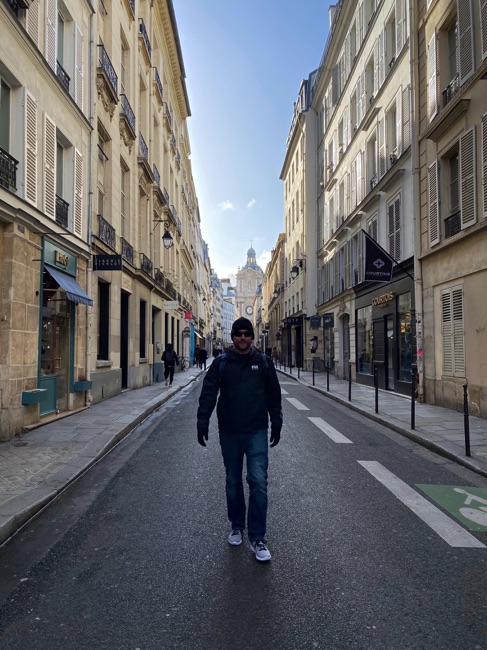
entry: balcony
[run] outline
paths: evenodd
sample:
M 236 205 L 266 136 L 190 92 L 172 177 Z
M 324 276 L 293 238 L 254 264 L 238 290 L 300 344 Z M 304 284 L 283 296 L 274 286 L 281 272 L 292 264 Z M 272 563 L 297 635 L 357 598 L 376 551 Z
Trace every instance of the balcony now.
M 69 88 L 70 78 L 69 76 L 59 61 L 57 59 L 56 63 L 57 63 L 56 71 L 57 77 L 63 87 L 66 91 L 68 94 L 69 92 Z
M 156 98 L 157 98 L 161 105 L 163 104 L 163 88 L 158 71 L 158 70 L 155 66 L 154 71 L 154 86 Z
M 160 174 L 156 165 L 154 163 L 153 165 L 153 173 L 155 182 L 158 188 L 160 188 Z
M 171 132 L 170 140 L 170 144 L 173 150 L 173 153 L 176 153 L 177 147 L 176 139 L 174 134 L 175 133 Z
M 143 272 L 152 277 L 152 273 L 153 265 L 151 261 L 144 253 L 140 253 L 140 267 Z
M 68 228 L 68 223 L 69 205 L 66 201 L 56 194 L 56 199 L 55 220 L 58 225 L 65 228 Z
M 177 297 L 177 292 L 174 287 L 172 283 L 168 280 L 166 278 L 165 287 L 166 291 L 172 298 L 176 299 Z
M 170 198 L 167 190 L 164 187 L 163 191 L 163 195 L 164 199 L 166 205 L 169 206 L 170 200 Z
M 16 174 L 18 161 L 11 156 L 11 155 L 1 148 L 0 149 L 0 186 L 6 188 L 4 189 L 16 190 Z
M 175 161 L 178 168 L 179 170 L 181 167 L 181 157 L 179 152 L 176 148 L 176 152 Z
M 370 189 L 373 190 L 376 186 L 378 182 L 378 173 L 374 174 L 370 180 Z
M 102 215 L 98 215 L 99 229 L 99 237 L 101 241 L 102 241 L 115 251 L 116 249 L 116 232 L 114 228 L 104 219 Z
M 113 117 L 115 107 L 118 103 L 118 78 L 108 55 L 103 45 L 99 44 L 98 47 L 99 60 L 98 61 L 96 81 L 98 97 L 101 99 L 104 109 Z
M 159 270 L 161 269 L 156 269 L 154 275 L 155 282 L 161 286 L 164 287 L 164 278 L 163 273 Z
M 146 60 L 147 65 L 150 65 L 151 57 L 151 46 L 147 31 L 145 25 L 144 20 L 141 18 L 139 21 L 139 42 L 141 46 L 141 49 Z
M 120 131 L 125 144 L 130 148 L 136 138 L 136 120 L 135 115 L 125 94 L 121 94 L 120 97 L 121 101 L 120 120 Z
M 148 147 L 142 135 L 143 134 L 139 132 L 139 156 L 143 157 L 147 162 L 149 160 L 149 156 Z
M 442 94 L 443 96 L 443 107 L 446 107 L 447 105 L 453 98 L 457 93 L 460 88 L 459 79 L 458 73 L 454 78 L 448 85 Z
M 458 211 L 446 219 L 445 220 L 445 240 L 457 234 L 461 231 L 461 213 L 462 212 Z
M 132 246 L 123 238 L 121 238 L 122 250 L 122 258 L 132 265 L 133 267 L 134 263 L 134 250 Z
M 168 133 L 172 133 L 172 119 L 170 111 L 168 107 L 167 103 L 165 104 L 164 115 L 164 125 Z

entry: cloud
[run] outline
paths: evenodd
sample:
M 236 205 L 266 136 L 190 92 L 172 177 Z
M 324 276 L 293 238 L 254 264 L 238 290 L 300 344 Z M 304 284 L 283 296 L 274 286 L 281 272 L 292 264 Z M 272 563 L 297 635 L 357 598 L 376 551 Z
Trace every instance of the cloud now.
M 253 208 L 256 204 L 256 200 L 254 199 L 252 199 L 248 202 L 247 207 L 249 209 Z
M 218 208 L 221 212 L 229 210 L 233 210 L 235 209 L 234 204 L 230 201 L 226 201 L 220 202 L 217 206 Z
M 270 262 L 272 255 L 271 251 L 264 250 L 262 254 L 257 258 L 257 262 L 260 267 L 265 271 L 266 265 Z

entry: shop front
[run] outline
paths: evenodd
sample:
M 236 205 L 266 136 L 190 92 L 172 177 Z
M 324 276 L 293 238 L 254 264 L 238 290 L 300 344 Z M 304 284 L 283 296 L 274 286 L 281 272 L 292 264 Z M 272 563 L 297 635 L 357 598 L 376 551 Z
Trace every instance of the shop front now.
M 77 391 L 82 392 L 90 387 L 86 377 L 78 377 L 75 383 L 75 353 L 76 305 L 93 305 L 92 301 L 76 280 L 77 266 L 77 256 L 45 238 L 43 248 L 40 295 L 41 301 L 39 343 L 38 386 L 46 391 L 44 399 L 40 403 L 40 416 L 67 411 L 71 407 L 69 398 L 71 394 Z M 84 366 L 84 360 L 77 365 Z
M 356 294 L 356 374 L 357 382 L 369 385 L 374 385 L 374 372 L 377 371 L 378 384 L 380 388 L 403 394 L 410 394 L 410 386 L 412 374 L 412 364 L 416 363 L 414 281 L 408 277 L 386 284 L 376 285 Z

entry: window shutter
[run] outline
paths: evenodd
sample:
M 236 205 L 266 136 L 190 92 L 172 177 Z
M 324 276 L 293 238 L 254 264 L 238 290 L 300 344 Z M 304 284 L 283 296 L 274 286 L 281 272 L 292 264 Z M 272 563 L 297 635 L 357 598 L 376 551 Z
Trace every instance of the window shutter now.
M 453 375 L 453 351 L 452 328 L 452 318 L 451 295 L 451 291 L 443 292 L 441 298 L 442 308 L 442 326 L 443 360 L 443 375 Z
M 351 211 L 353 211 L 357 204 L 357 189 L 356 160 L 353 160 L 351 164 L 350 171 L 351 203 Z
M 385 68 L 386 54 L 385 50 L 386 46 L 386 30 L 384 29 L 379 35 L 378 41 L 379 43 L 379 67 L 378 74 L 379 72 L 378 86 L 380 90 L 384 82 L 385 78 L 385 74 L 386 66 Z
M 394 245 L 395 249 L 395 260 L 400 261 L 402 256 L 401 243 L 401 200 L 398 196 L 394 202 L 394 207 L 395 215 L 394 213 L 395 241 Z
M 365 70 L 363 70 L 360 79 L 360 115 L 358 120 L 358 124 L 360 124 L 364 117 L 366 112 L 366 89 L 365 74 Z
M 356 159 L 356 167 L 357 173 L 356 171 L 357 177 L 356 175 L 357 183 L 357 203 L 360 203 L 362 200 L 364 195 L 363 192 L 363 165 L 362 152 L 359 152 Z
M 435 161 L 428 169 L 428 188 L 429 192 L 428 196 L 429 214 L 429 242 L 430 246 L 437 244 L 440 240 L 439 217 L 439 212 L 438 161 Z
M 487 112 L 482 117 L 482 186 L 483 208 L 483 218 L 487 217 Z
M 43 209 L 45 215 L 55 220 L 56 216 L 56 125 L 47 114 L 44 114 L 44 158 L 43 162 L 44 168 L 44 182 Z
M 349 106 L 347 105 L 344 110 L 343 115 L 343 152 L 349 144 L 350 140 L 349 131 L 350 124 L 349 123 Z
M 460 182 L 460 195 L 461 225 L 462 229 L 468 227 L 476 222 L 476 179 L 475 174 L 476 170 L 475 159 L 475 127 L 473 127 L 460 138 L 459 160 Z
M 332 70 L 332 106 L 335 106 L 338 101 L 339 95 L 339 67 L 337 63 Z
M 405 41 L 405 11 L 404 0 L 396 0 L 395 5 L 396 36 L 396 58 L 401 51 Z
M 33 0 L 26 12 L 26 30 L 29 35 L 32 39 L 37 47 L 39 48 L 39 8 L 40 0 Z
M 396 154 L 398 158 L 401 155 L 402 151 L 402 136 L 403 132 L 402 111 L 402 92 L 400 88 L 396 96 L 396 122 L 395 126 L 396 132 Z
M 386 158 L 386 131 L 385 118 L 384 116 L 379 120 L 377 128 L 378 150 L 378 173 L 379 179 L 383 177 L 387 171 Z
M 344 180 L 344 215 L 346 219 L 350 213 L 350 172 L 346 172 Z
M 473 30 L 472 4 L 471 0 L 457 0 L 458 37 L 459 65 L 459 77 L 460 85 L 462 85 L 474 74 L 474 53 Z
M 75 50 L 75 79 L 73 95 L 77 105 L 83 111 L 83 75 L 84 71 L 83 69 L 84 65 L 83 48 L 83 35 L 78 25 L 76 23 L 74 32 L 75 38 L 74 46 Z
M 350 73 L 351 67 L 351 34 L 349 33 L 346 38 L 345 41 L 345 74 L 347 80 Z
M 438 110 L 437 99 L 437 82 L 436 59 L 436 34 L 433 35 L 428 45 L 428 96 L 429 118 L 431 122 L 436 115 Z
M 399 153 L 405 152 L 411 144 L 411 116 L 410 93 L 410 86 L 408 85 L 402 92 L 402 149 Z
M 483 61 L 487 56 L 487 0 L 480 0 L 480 10 L 481 32 L 482 56 Z
M 25 89 L 24 100 L 24 122 L 25 144 L 24 191 L 24 198 L 34 205 L 37 205 L 37 132 L 37 102 L 31 94 Z
M 74 207 L 73 213 L 74 233 L 80 237 L 82 236 L 82 220 L 83 198 L 83 159 L 81 154 L 76 148 L 74 151 L 74 199 L 73 203 Z
M 374 68 L 373 91 L 373 95 L 376 96 L 380 87 L 379 82 L 379 66 L 380 68 L 379 42 L 380 38 L 378 37 L 374 44 Z
M 465 363 L 464 340 L 464 324 L 463 301 L 463 292 L 462 288 L 454 288 L 452 290 L 453 340 L 453 351 L 454 373 L 456 377 L 465 377 Z
M 52 69 L 56 72 L 57 68 L 57 23 L 58 19 L 57 0 L 46 0 L 46 41 L 45 58 Z

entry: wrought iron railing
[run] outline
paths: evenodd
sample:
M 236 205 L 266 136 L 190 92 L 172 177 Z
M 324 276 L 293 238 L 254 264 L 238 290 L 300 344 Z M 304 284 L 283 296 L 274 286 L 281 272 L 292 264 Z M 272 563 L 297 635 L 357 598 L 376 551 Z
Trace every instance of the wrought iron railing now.
M 15 14 L 17 17 L 19 14 L 20 6 L 18 2 L 15 1 L 17 0 L 6 0 L 8 5 L 12 10 Z
M 57 224 L 65 228 L 69 227 L 68 226 L 69 203 L 56 194 L 56 211 L 55 220 Z
M 134 263 L 134 250 L 132 246 L 123 238 L 121 238 L 122 248 L 122 258 L 124 259 L 128 262 L 133 265 Z
M 57 62 L 56 73 L 58 78 L 61 84 L 68 93 L 69 93 L 69 88 L 70 78 L 69 76 L 59 61 L 57 59 L 56 64 Z
M 142 271 L 151 276 L 152 274 L 153 265 L 151 261 L 144 253 L 140 253 L 140 267 Z
M 164 286 L 164 276 L 160 269 L 156 269 L 154 274 L 154 278 L 157 284 Z
M 163 88 L 161 80 L 157 68 L 154 68 L 155 72 L 155 79 L 156 85 L 160 94 L 161 100 L 163 97 Z
M 148 148 L 144 138 L 143 139 L 142 133 L 139 132 L 139 152 L 142 157 L 146 160 L 148 161 L 149 156 L 148 152 Z
M 166 205 L 169 205 L 170 198 L 168 192 L 165 187 L 163 190 L 163 195 Z
M 125 94 L 121 94 L 121 106 L 122 110 L 121 113 L 123 117 L 125 117 L 135 135 L 136 121 L 135 115 Z
M 170 111 L 166 103 L 165 108 L 165 112 L 164 114 L 170 128 L 172 128 L 172 119 Z
M 173 148 L 175 152 L 177 147 L 176 143 L 176 139 L 174 133 L 171 133 L 170 142 L 170 143 Z
M 453 236 L 457 234 L 461 231 L 461 213 L 462 212 L 458 211 L 446 219 L 445 220 L 445 239 Z
M 151 46 L 150 42 L 145 25 L 144 21 L 141 17 L 139 24 L 139 30 L 143 37 L 144 42 L 146 46 L 149 58 L 151 57 Z
M 457 74 L 452 81 L 451 81 L 443 92 L 443 106 L 445 107 L 453 98 L 457 93 L 460 87 L 459 80 L 459 75 Z
M 116 250 L 116 232 L 114 228 L 104 219 L 102 215 L 98 215 L 99 227 L 99 239 L 108 245 L 113 249 Z
M 99 66 L 105 72 L 113 91 L 115 95 L 118 95 L 118 78 L 108 55 L 104 46 L 102 44 L 98 45 L 99 51 Z
M 11 156 L 11 155 L 0 147 L 0 185 L 5 188 L 10 189 L 16 189 L 16 174 L 18 161 Z
M 170 281 L 166 279 L 165 288 L 167 292 L 171 297 L 176 298 L 177 298 L 177 292 L 173 285 Z
M 180 154 L 178 150 L 176 150 L 176 162 L 180 168 L 181 165 L 181 158 Z
M 154 162 L 153 167 L 153 173 L 155 181 L 158 187 L 160 188 L 160 174 L 157 167 Z

